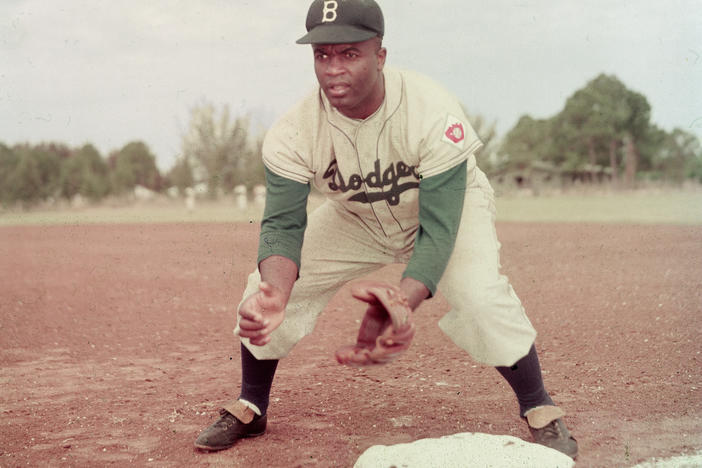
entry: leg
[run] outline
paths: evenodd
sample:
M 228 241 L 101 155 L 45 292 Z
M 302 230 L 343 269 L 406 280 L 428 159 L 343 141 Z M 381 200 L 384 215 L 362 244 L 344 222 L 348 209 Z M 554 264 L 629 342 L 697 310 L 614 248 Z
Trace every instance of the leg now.
M 460 347 L 467 351 L 476 361 L 493 366 L 511 366 L 527 354 L 535 339 L 536 333 L 525 313 L 521 303 L 506 277 L 500 273 L 499 251 L 501 246 L 497 238 L 495 227 L 495 208 L 493 191 L 483 173 L 476 169 L 476 176 L 467 189 L 462 216 L 455 247 L 439 286 L 441 292 L 452 308 L 439 322 L 440 328 Z
M 257 360 L 242 343 L 241 348 L 242 379 L 239 400 L 246 402 L 251 409 L 258 415 L 266 414 L 269 402 L 270 392 L 279 360 Z
M 476 177 L 467 190 L 462 219 L 454 252 L 439 287 L 453 309 L 438 324 L 456 344 L 470 353 L 477 361 L 494 366 L 507 381 L 516 394 L 520 408 L 520 415 L 526 418 L 535 441 L 563 452 L 573 457 L 577 454 L 577 443 L 570 435 L 561 418 L 565 413 L 554 405 L 544 386 L 540 365 L 534 344 L 536 333 L 524 312 L 523 307 L 507 278 L 499 272 L 500 267 L 499 256 L 500 244 L 496 236 L 494 194 L 484 174 L 476 169 Z
M 277 365 L 279 360 L 258 360 L 241 344 L 242 378 L 240 398 L 225 405 L 220 411 L 220 418 L 213 424 L 200 433 L 194 444 L 196 448 L 211 451 L 223 450 L 232 446 L 238 439 L 259 436 L 265 432 L 267 421 L 266 411 L 268 406 L 270 392 Z
M 574 458 L 576 457 L 578 450 L 577 442 L 570 434 L 562 419 L 565 414 L 561 409 L 556 406 L 544 387 L 540 365 L 535 347 L 532 345 L 528 354 L 511 367 L 495 367 L 498 371 L 507 381 L 516 394 L 520 409 L 520 416 L 526 420 L 532 436 L 536 442 L 562 452 Z
M 517 396 L 520 408 L 520 416 L 524 417 L 526 411 L 533 408 L 544 405 L 554 405 L 544 386 L 540 365 L 535 347 L 533 344 L 528 354 L 518 361 L 512 367 L 502 366 L 495 367 L 501 375 L 505 378 Z
M 265 346 L 254 346 L 242 339 L 241 350 L 242 369 L 241 390 L 239 399 L 224 406 L 220 413 L 220 419 L 202 432 L 195 442 L 195 447 L 207 450 L 221 450 L 232 446 L 238 439 L 260 435 L 265 432 L 270 391 L 279 359 L 285 356 L 300 339 L 312 331 L 317 318 L 333 295 L 343 284 L 393 261 L 394 257 L 371 244 L 363 228 L 334 209 L 329 203 L 318 208 L 310 217 L 303 248 L 300 276 L 292 292 L 283 324 L 273 333 L 271 342 Z M 256 271 L 250 275 L 244 297 L 259 289 L 260 275 Z

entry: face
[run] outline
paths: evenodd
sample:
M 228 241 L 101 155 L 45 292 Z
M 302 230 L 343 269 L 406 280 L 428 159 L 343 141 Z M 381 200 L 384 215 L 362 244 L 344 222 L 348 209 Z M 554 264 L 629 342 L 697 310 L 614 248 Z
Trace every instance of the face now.
M 332 105 L 343 114 L 348 117 L 358 119 L 364 119 L 373 114 L 380 106 L 384 98 L 384 84 L 382 74 L 387 50 L 381 47 L 380 38 L 374 38 L 363 42 L 346 44 L 313 44 L 315 72 L 321 88 Z

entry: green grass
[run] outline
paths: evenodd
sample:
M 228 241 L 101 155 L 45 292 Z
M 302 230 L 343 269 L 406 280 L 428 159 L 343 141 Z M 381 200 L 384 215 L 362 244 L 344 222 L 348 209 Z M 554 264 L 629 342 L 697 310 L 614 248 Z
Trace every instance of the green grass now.
M 262 215 L 262 209 L 255 207 L 251 207 L 245 210 L 239 210 L 232 202 L 206 203 L 199 203 L 193 211 L 189 211 L 183 203 L 170 203 L 164 203 L 114 207 L 104 206 L 91 206 L 78 209 L 39 209 L 20 212 L 16 211 L 6 212 L 0 212 L 0 226 L 17 225 L 56 225 L 101 224 L 163 223 L 225 222 L 248 222 L 259 223 Z
M 579 222 L 602 223 L 671 224 L 697 225 L 702 224 L 702 192 L 656 192 L 629 192 L 595 195 L 568 195 L 533 197 L 497 197 L 498 220 L 503 221 L 530 222 Z
M 568 195 L 529 197 L 505 196 L 497 197 L 498 221 L 531 222 L 580 222 L 702 225 L 702 192 L 662 191 L 657 193 L 651 192 L 627 192 L 598 195 Z M 17 225 L 58 225 L 126 223 L 216 222 L 249 222 L 259 224 L 263 210 L 253 205 L 243 211 L 238 209 L 232 201 L 200 202 L 194 211 L 188 211 L 183 202 L 162 202 L 129 206 L 118 206 L 86 207 L 78 209 L 37 209 L 26 211 L 0 211 L 0 226 Z M 313 198 L 309 205 L 314 206 L 319 203 L 319 198 Z

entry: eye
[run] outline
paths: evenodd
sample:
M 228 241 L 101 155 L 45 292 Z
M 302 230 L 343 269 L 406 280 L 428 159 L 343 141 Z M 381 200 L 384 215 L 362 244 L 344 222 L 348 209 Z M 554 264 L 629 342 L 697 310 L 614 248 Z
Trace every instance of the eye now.
M 353 51 L 349 51 L 345 53 L 347 59 L 356 59 L 359 55 L 357 52 Z

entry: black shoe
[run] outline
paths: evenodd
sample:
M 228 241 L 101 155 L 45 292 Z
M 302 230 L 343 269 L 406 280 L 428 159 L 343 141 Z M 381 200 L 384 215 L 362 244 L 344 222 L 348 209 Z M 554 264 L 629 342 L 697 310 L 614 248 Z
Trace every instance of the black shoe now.
M 558 418 L 541 428 L 537 429 L 529 426 L 529 429 L 535 442 L 548 447 L 559 451 L 575 459 L 578 453 L 578 445 L 576 440 L 571 436 L 562 419 Z
M 578 451 L 578 445 L 576 439 L 571 435 L 562 419 L 565 413 L 560 407 L 548 405 L 531 408 L 525 414 L 530 432 L 535 442 L 545 446 L 559 451 L 573 458 L 577 457 Z
M 242 422 L 225 409 L 220 409 L 220 419 L 200 433 L 194 444 L 196 448 L 210 451 L 214 451 L 226 449 L 232 446 L 238 439 L 259 436 L 265 433 L 267 421 L 267 417 L 265 414 L 261 416 L 255 415 L 250 423 L 246 424 Z

